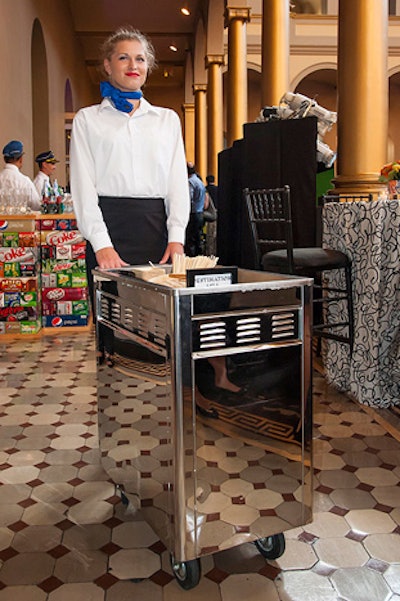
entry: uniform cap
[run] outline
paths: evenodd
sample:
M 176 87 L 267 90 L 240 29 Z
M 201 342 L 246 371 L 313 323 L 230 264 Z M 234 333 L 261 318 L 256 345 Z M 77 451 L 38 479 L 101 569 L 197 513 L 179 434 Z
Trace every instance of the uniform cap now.
M 37 155 L 34 162 L 41 163 L 45 162 L 49 163 L 53 163 L 54 164 L 59 162 L 55 157 L 54 153 L 50 150 L 48 150 Z
M 15 140 L 13 140 L 4 146 L 2 153 L 3 152 L 3 157 L 12 159 L 13 158 L 18 158 L 24 154 L 23 150 L 23 146 L 22 142 Z

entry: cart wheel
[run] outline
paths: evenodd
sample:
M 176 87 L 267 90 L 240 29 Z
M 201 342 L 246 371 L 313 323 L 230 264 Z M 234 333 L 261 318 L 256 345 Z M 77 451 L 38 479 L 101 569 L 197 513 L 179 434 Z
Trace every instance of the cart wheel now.
M 258 550 L 264 558 L 272 560 L 281 557 L 285 550 L 285 539 L 283 534 L 279 533 L 271 536 L 258 539 L 254 543 Z
M 129 500 L 128 498 L 122 490 L 120 492 L 121 501 L 124 506 L 128 506 L 129 504 Z
M 198 585 L 199 581 L 200 581 L 201 571 L 200 563 L 199 559 L 190 560 L 185 562 L 176 562 L 171 554 L 171 565 L 173 573 L 178 583 L 183 589 L 188 590 L 193 588 Z

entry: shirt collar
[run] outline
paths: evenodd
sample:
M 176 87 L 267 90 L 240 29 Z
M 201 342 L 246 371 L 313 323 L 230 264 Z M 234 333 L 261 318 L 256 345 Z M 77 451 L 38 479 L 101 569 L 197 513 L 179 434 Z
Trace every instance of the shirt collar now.
M 138 108 L 135 112 L 133 116 L 137 116 L 151 112 L 152 112 L 158 115 L 161 113 L 160 108 L 152 105 L 143 97 L 142 97 Z M 131 117 L 128 113 L 124 113 L 115 108 L 113 104 L 108 97 L 104 98 L 99 106 L 99 111 L 108 110 L 112 109 L 123 115 L 125 114 L 127 117 Z
M 18 167 L 14 164 L 7 163 L 4 168 L 8 170 L 15 171 L 20 171 Z

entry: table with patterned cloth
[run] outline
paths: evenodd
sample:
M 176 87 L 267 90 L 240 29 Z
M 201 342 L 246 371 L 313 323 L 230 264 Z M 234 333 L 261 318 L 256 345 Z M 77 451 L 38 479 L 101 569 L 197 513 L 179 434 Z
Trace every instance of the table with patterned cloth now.
M 327 380 L 341 390 L 347 391 L 360 402 L 374 407 L 386 407 L 400 404 L 400 200 L 380 199 L 367 202 L 328 202 L 323 209 L 323 246 L 340 250 L 350 256 L 352 264 L 355 337 L 353 353 L 351 359 L 348 345 L 329 340 L 323 345 L 323 356 Z M 331 285 L 342 285 L 340 271 L 328 276 Z M 344 306 L 333 309 L 333 302 L 331 312 L 346 310 Z

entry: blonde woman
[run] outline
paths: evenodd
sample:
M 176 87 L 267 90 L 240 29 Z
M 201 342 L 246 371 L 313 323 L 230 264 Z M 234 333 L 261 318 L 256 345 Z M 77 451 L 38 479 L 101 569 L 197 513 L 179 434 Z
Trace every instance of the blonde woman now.
M 91 269 L 97 265 L 102 268 L 117 268 L 130 264 L 141 264 L 149 261 L 165 263 L 171 259 L 174 253 L 182 253 L 190 207 L 190 202 L 184 148 L 179 117 L 173 110 L 153 106 L 143 97 L 142 88 L 155 64 L 154 49 L 147 37 L 135 29 L 125 27 L 119 29 L 107 39 L 103 46 L 103 65 L 107 79 L 101 83 L 102 103 L 78 111 L 73 121 L 70 153 L 71 175 L 71 191 L 79 229 L 88 242 L 87 263 L 89 278 Z

